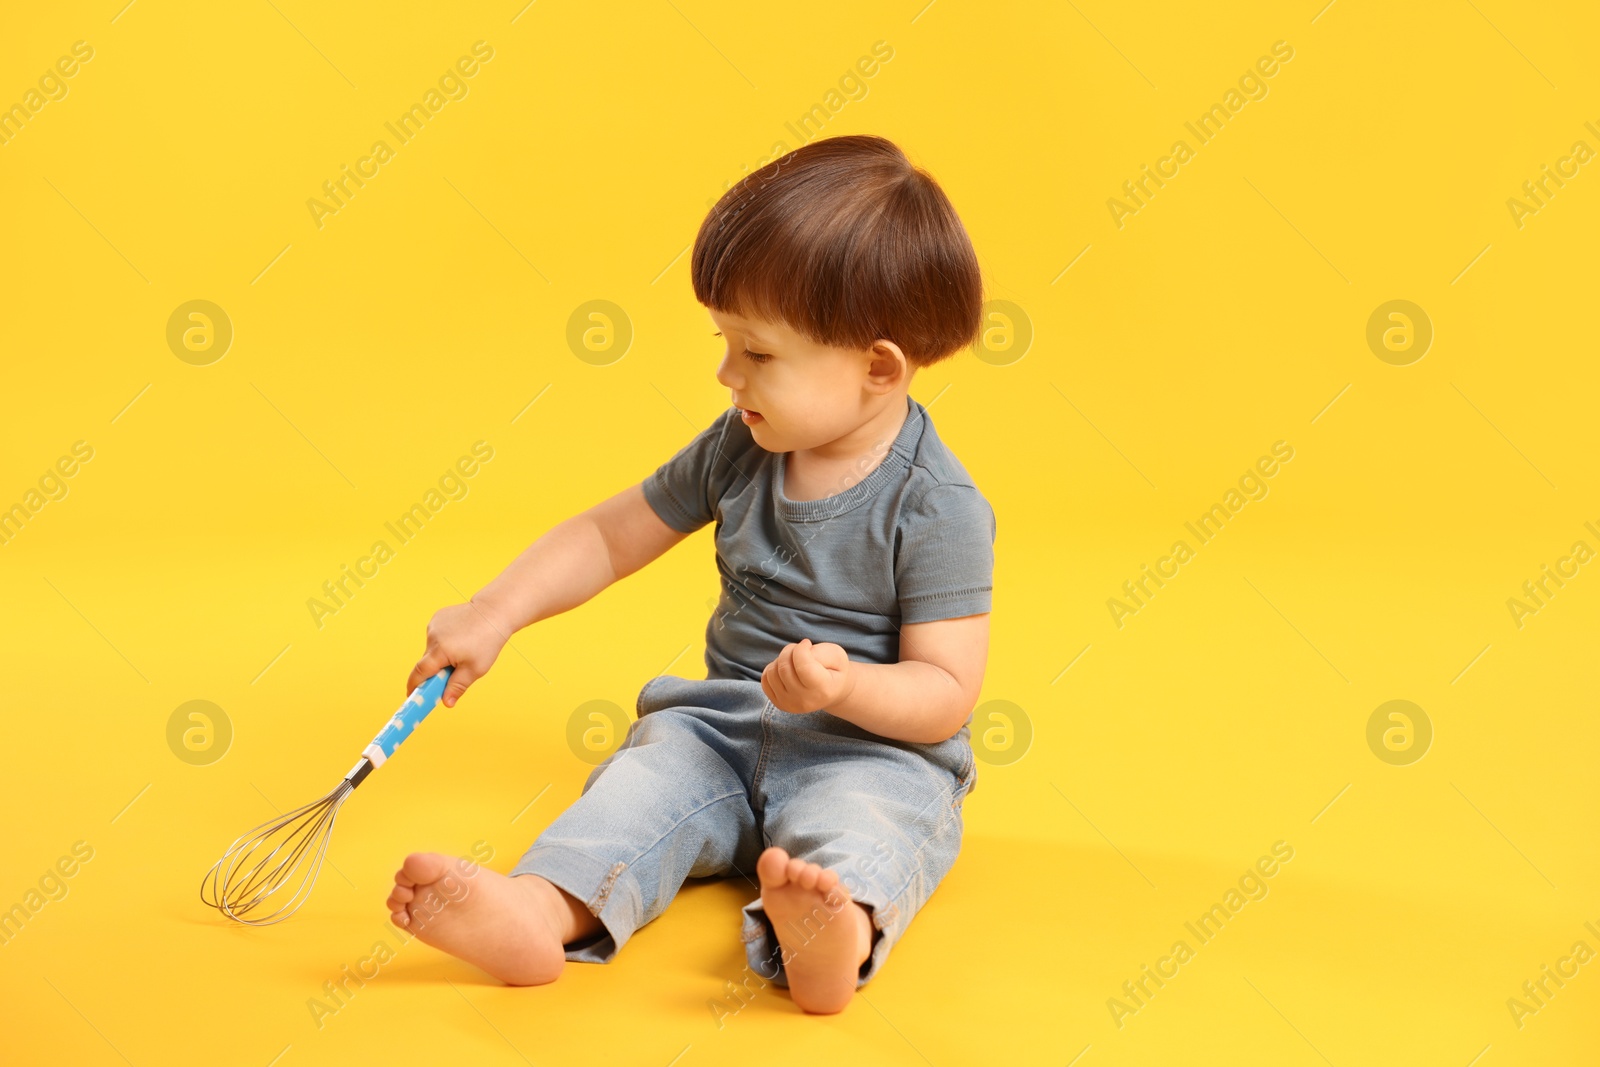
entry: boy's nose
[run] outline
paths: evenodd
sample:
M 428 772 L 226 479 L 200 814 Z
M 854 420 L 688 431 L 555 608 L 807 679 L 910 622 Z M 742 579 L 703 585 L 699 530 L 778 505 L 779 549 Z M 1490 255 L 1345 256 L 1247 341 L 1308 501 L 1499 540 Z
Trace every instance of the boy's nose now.
M 731 389 L 737 389 L 741 386 L 737 375 L 732 372 L 731 366 L 732 362 L 730 358 L 725 356 L 718 366 L 716 377 L 720 384 Z

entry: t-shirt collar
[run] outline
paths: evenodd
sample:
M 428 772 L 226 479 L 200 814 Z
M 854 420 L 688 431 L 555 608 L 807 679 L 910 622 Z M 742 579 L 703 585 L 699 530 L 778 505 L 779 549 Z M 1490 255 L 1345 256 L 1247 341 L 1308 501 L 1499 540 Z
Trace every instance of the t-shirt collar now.
M 779 454 L 774 464 L 773 492 L 779 513 L 790 521 L 804 522 L 832 518 L 852 509 L 873 496 L 887 484 L 899 477 L 913 456 L 926 424 L 926 408 L 908 394 L 908 409 L 906 417 L 887 456 L 862 479 L 843 491 L 817 500 L 795 501 L 785 498 L 782 490 L 789 452 Z

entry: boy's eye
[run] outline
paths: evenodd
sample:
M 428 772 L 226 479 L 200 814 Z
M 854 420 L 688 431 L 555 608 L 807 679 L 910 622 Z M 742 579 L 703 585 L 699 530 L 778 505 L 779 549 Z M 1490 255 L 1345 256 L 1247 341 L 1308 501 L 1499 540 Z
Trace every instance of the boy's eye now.
M 768 354 L 754 352 L 746 348 L 743 354 L 754 362 L 759 363 L 764 363 L 772 357 Z M 715 331 L 712 336 L 719 337 L 723 336 L 721 331 Z

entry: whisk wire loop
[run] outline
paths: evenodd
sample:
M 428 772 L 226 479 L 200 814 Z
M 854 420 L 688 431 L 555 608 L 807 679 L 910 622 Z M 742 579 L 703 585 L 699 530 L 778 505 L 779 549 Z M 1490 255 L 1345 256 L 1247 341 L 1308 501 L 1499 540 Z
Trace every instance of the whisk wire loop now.
M 271 925 L 288 917 L 304 903 L 321 871 L 337 813 L 354 786 L 345 778 L 326 796 L 261 824 L 237 838 L 201 883 L 201 899 L 229 918 L 250 925 Z
M 314 887 L 324 862 L 337 814 L 352 791 L 389 758 L 437 704 L 454 667 L 447 666 L 415 688 L 366 749 L 357 765 L 328 793 L 314 801 L 261 823 L 236 839 L 201 881 L 200 899 L 233 921 L 256 926 L 272 925 L 290 916 L 302 906 Z

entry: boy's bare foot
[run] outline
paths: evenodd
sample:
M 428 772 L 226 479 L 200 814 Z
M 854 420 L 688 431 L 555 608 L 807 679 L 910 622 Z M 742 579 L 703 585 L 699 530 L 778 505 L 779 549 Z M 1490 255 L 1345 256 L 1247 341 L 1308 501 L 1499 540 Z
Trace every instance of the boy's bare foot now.
M 393 923 L 431 945 L 475 965 L 512 986 L 545 984 L 559 977 L 565 966 L 564 944 L 599 931 L 600 923 L 580 902 L 537 874 L 508 877 L 463 860 L 434 853 L 413 853 L 406 857 L 387 902 Z
M 783 951 L 784 965 L 793 1001 L 805 1011 L 813 1013 L 837 1013 L 853 1000 L 861 964 L 869 957 L 876 936 L 867 909 L 852 900 L 839 884 L 839 873 L 791 856 L 784 849 L 775 846 L 767 848 L 758 859 L 757 872 L 760 880 L 762 907 L 774 928 Z

